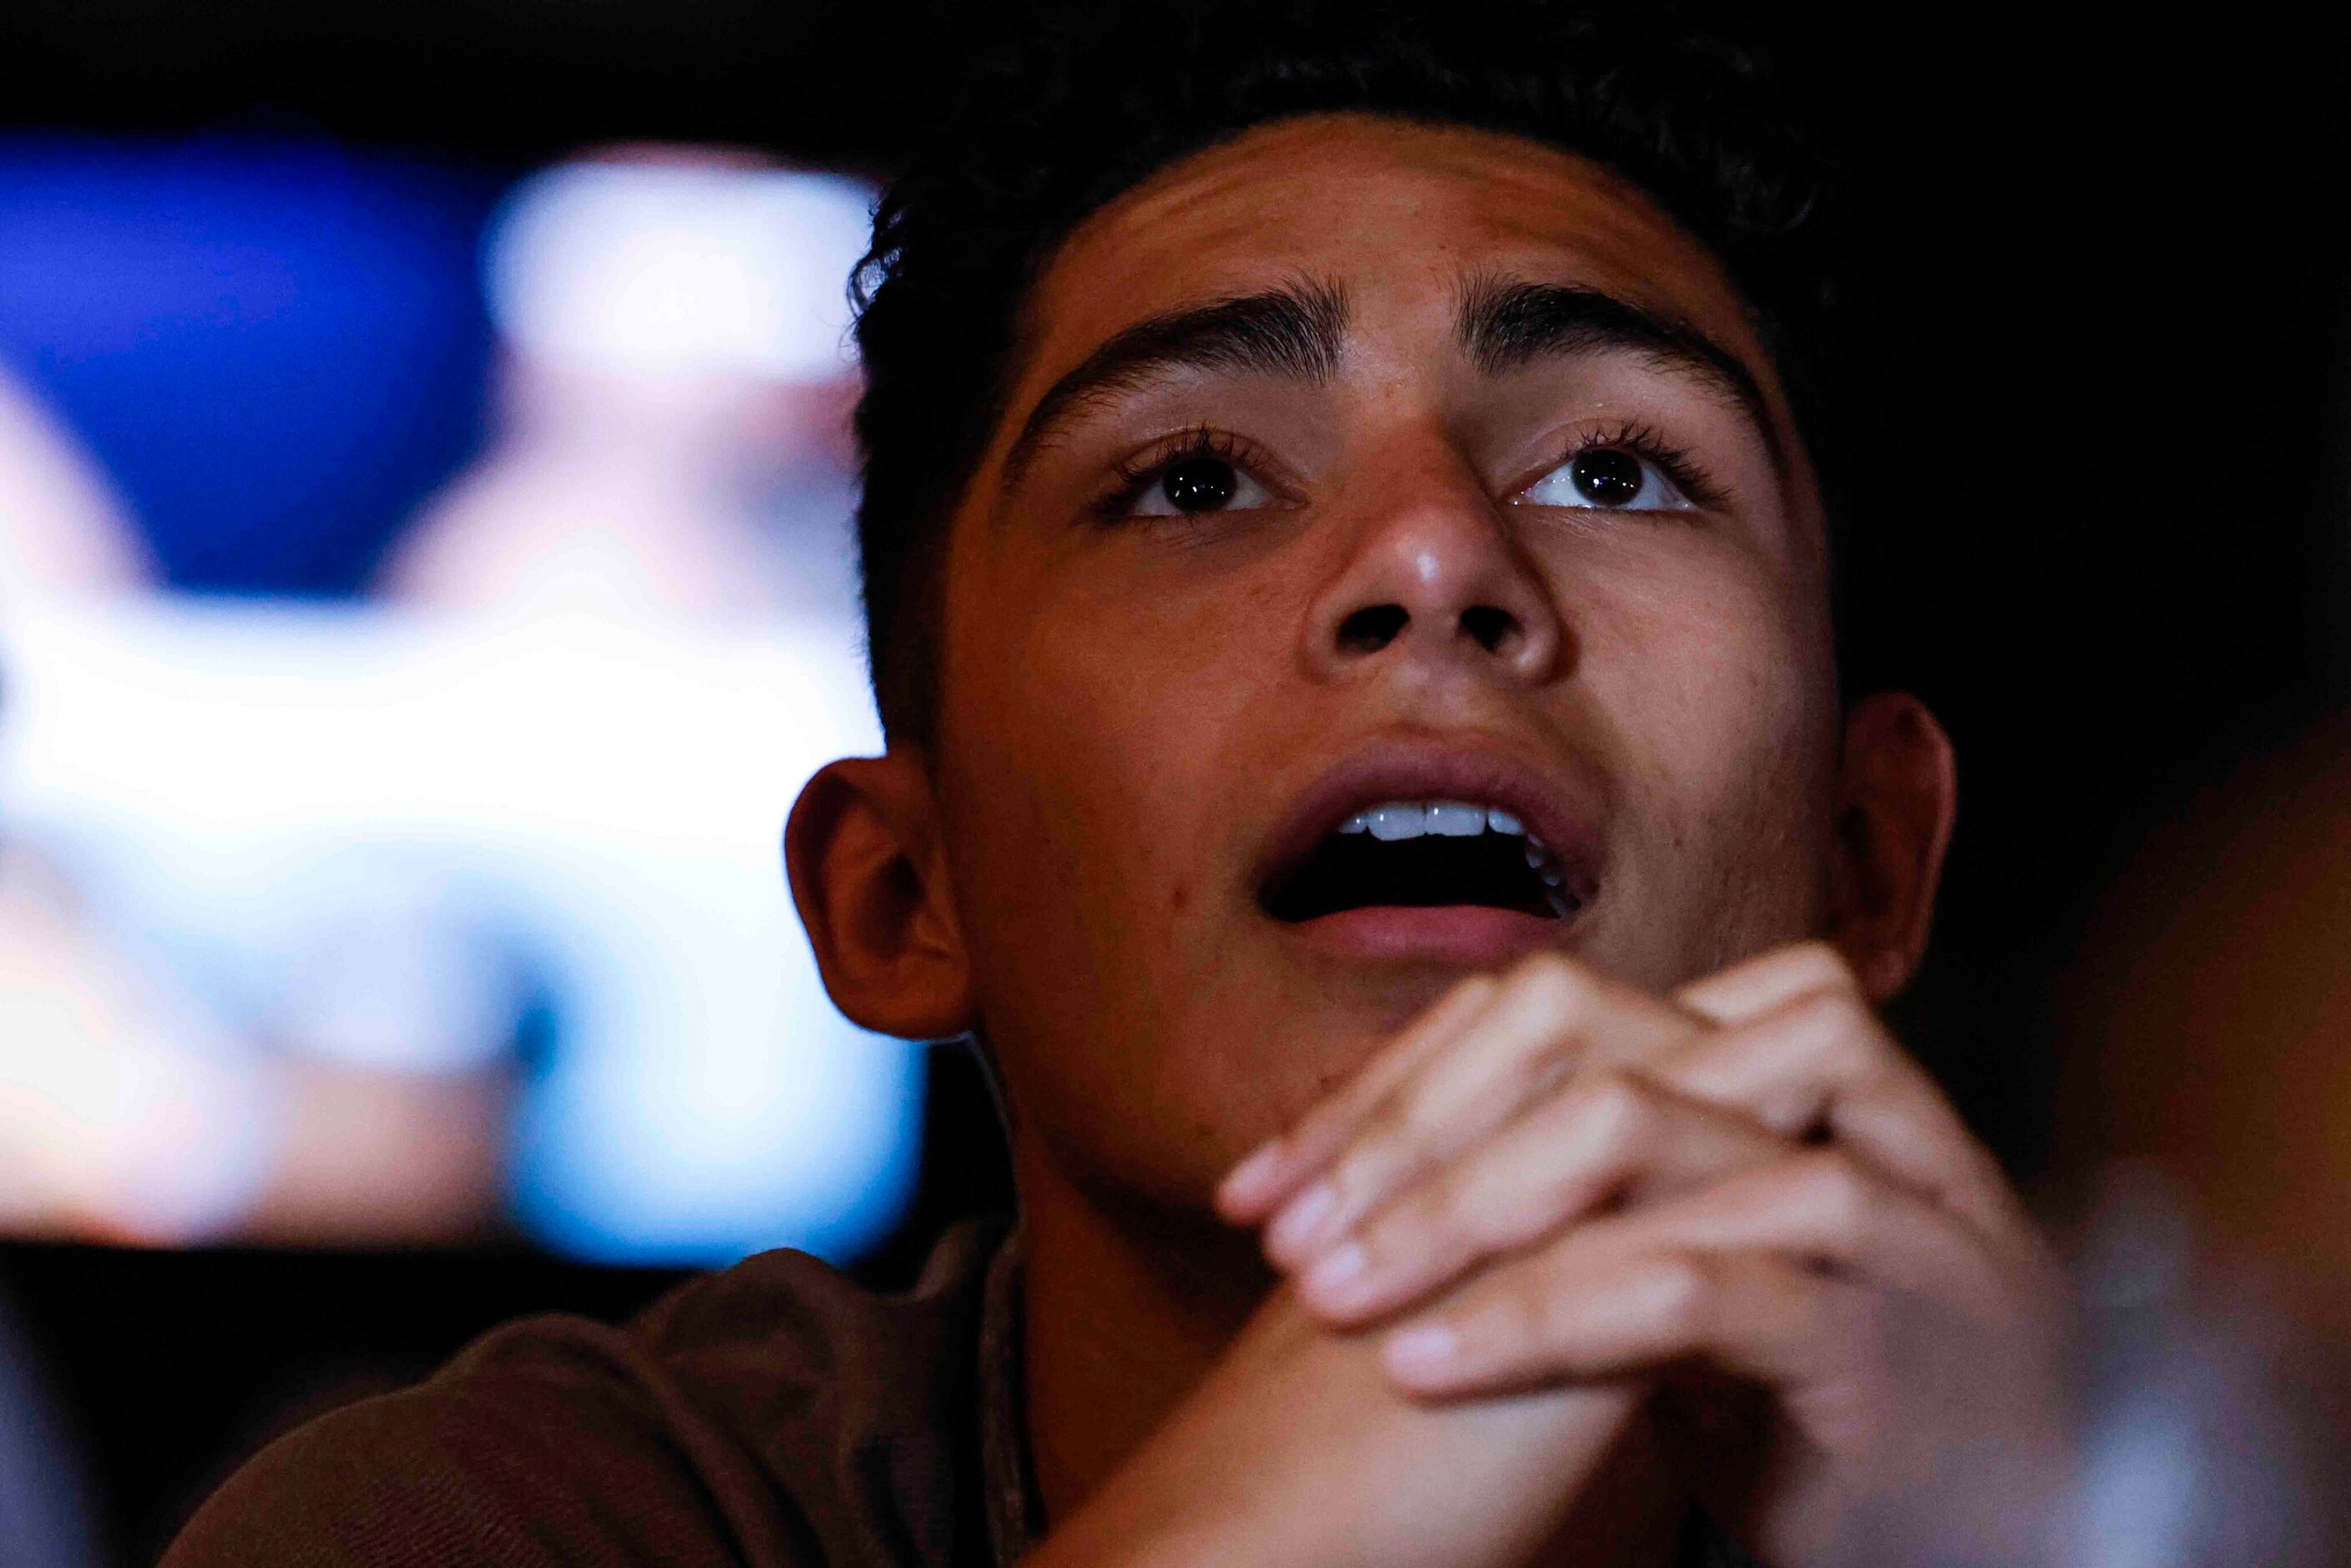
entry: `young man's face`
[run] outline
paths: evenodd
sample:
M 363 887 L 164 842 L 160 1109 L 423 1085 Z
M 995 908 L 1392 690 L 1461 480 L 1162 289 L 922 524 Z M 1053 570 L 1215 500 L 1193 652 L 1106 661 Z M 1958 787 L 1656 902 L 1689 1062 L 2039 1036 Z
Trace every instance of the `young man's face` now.
M 934 779 L 978 1008 L 1028 1134 L 1073 1176 L 1198 1203 L 1229 1160 L 1285 1125 L 1458 977 L 1552 946 L 1660 988 L 1821 924 L 1839 737 L 1818 502 L 1771 364 L 1720 267 L 1638 193 L 1586 162 L 1510 138 L 1350 116 L 1280 122 L 1177 164 L 1092 217 L 1055 256 L 1030 299 L 1028 350 L 997 436 L 951 528 Z M 1513 822 L 1544 843 L 1533 869 Z

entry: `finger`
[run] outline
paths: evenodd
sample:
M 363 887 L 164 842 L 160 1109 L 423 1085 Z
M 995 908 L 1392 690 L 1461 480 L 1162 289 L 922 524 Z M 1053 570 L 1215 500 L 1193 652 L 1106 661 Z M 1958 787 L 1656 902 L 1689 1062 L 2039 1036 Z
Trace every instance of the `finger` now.
M 1315 1180 L 1289 1199 L 1266 1228 L 1266 1253 L 1282 1267 L 1298 1269 L 1398 1191 L 1506 1124 L 1585 1061 L 1629 1061 L 1687 1038 L 1701 1026 L 1696 1019 L 1644 992 L 1555 955 L 1544 955 L 1513 969 L 1489 1007 L 1445 1050 L 1429 1055 L 1375 1104 Z
M 1289 1132 L 1264 1144 L 1236 1164 L 1220 1183 L 1215 1198 L 1219 1211 L 1233 1223 L 1259 1224 L 1342 1148 L 1374 1108 L 1426 1057 L 1445 1047 L 1490 1005 L 1501 986 L 1496 976 L 1479 975 L 1464 979 L 1377 1054 L 1342 1088 L 1317 1104 Z
M 1677 1095 L 1624 1069 L 1588 1069 L 1499 1133 L 1367 1218 L 1350 1239 L 1322 1253 L 1299 1280 L 1300 1300 L 1325 1321 L 1344 1326 L 1365 1322 L 1411 1305 L 1456 1282 L 1492 1258 L 1517 1252 L 1612 1204 L 1665 1199 L 1788 1156 L 1792 1146 L 1746 1117 Z
M 1786 946 L 1742 961 L 1678 988 L 1672 996 L 1676 1003 L 1719 1024 L 1735 1024 L 1773 1010 L 1803 993 L 1841 985 L 1857 986 L 1857 980 L 1842 954 L 1827 943 L 1814 941 Z
M 2005 1322 L 2031 1284 L 2005 1254 L 1952 1210 L 1884 1174 L 1849 1150 L 1828 1146 L 1804 1150 L 1678 1199 L 1599 1220 L 1562 1239 L 1561 1266 L 1625 1252 L 1676 1250 L 1708 1252 L 1770 1250 L 1877 1288 L 1937 1301 L 1962 1315 L 1988 1322 Z
M 1420 1365 L 1428 1381 L 1398 1368 L 1404 1386 L 1426 1393 L 1474 1391 L 1614 1374 L 1618 1354 L 1692 1355 L 1705 1354 L 1712 1323 L 1691 1324 L 1669 1312 L 1657 1338 L 1619 1350 L 1605 1304 L 1595 1330 L 1582 1316 L 1596 1283 L 1635 1274 L 1658 1260 L 1685 1286 L 1717 1265 L 1734 1271 L 1740 1259 L 1769 1258 L 1794 1271 L 1869 1294 L 1931 1301 L 1955 1316 L 2004 1330 L 2021 1321 L 2031 1282 L 2012 1278 L 1959 1218 L 1874 1173 L 1847 1152 L 1828 1148 L 1801 1152 L 1679 1199 L 1587 1223 L 1533 1252 L 1502 1261 L 1396 1332 L 1429 1329 L 1392 1354 Z
M 1398 1388 L 1423 1398 L 1451 1399 L 1573 1382 L 1615 1380 L 1694 1362 L 1768 1386 L 1810 1437 L 1839 1452 L 1865 1452 L 1876 1435 L 1872 1391 L 1879 1385 L 1872 1324 L 1877 1303 L 1869 1289 L 1768 1253 L 1664 1252 L 1626 1256 L 1604 1269 L 1544 1281 L 1538 1287 L 1481 1290 L 1476 1299 L 1401 1325 L 1381 1343 L 1382 1364 Z
M 1701 1037 L 1659 1059 L 1646 1070 L 1658 1082 L 1694 1098 L 1743 1112 L 1785 1137 L 1826 1137 L 1857 1150 L 1886 1172 L 1951 1206 L 1990 1234 L 2012 1234 L 2028 1226 L 1994 1157 L 1978 1142 L 1928 1074 L 1895 1043 L 1847 972 L 1842 978 L 1788 998 L 1758 1015 Z

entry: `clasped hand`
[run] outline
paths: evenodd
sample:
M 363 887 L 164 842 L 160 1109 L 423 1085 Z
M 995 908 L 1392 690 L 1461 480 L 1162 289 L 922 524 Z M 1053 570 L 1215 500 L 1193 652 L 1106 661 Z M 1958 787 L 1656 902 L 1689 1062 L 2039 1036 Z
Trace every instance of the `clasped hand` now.
M 1332 1330 L 1381 1334 L 1380 1361 L 1394 1385 L 1421 1401 L 1453 1401 L 1531 1388 L 1629 1381 L 1769 1391 L 1771 1414 L 1741 1465 L 1712 1464 L 1698 1484 L 1739 1492 L 1708 1500 L 1767 1562 L 1812 1560 L 1857 1499 L 1889 1484 L 1889 1472 L 1954 1450 L 1896 1439 L 1933 1436 L 1953 1386 L 2004 1391 L 1946 1423 L 2009 1453 L 2056 1451 L 2052 1337 L 2058 1278 L 2040 1237 L 1999 1169 L 1923 1071 L 1892 1041 L 1845 963 L 1829 946 L 1810 944 L 1764 955 L 1659 998 L 1555 954 L 1464 982 L 1295 1127 L 1236 1166 L 1217 1193 L 1226 1218 L 1256 1227 L 1306 1310 Z

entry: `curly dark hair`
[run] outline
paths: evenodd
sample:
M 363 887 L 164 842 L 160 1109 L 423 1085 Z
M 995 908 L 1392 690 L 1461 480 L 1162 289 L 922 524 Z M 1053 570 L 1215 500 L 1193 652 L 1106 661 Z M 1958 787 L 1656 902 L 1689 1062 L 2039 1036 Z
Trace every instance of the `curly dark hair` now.
M 1775 79 L 1752 50 L 1649 2 L 1581 4 L 1547 0 L 1119 0 L 1032 15 L 1025 34 L 976 70 L 967 94 L 892 183 L 876 209 L 872 245 L 851 283 L 866 384 L 854 423 L 864 462 L 859 529 L 872 680 L 886 733 L 921 745 L 935 737 L 941 566 L 947 522 L 985 452 L 1016 376 L 1029 292 L 1052 254 L 1082 219 L 1165 166 L 1262 123 L 1313 113 L 1358 111 L 1514 134 L 1593 158 L 1642 188 L 1726 266 L 1774 360 L 1816 469 L 1829 468 L 1820 360 L 1841 267 L 1831 216 L 1832 163 L 1784 110 Z

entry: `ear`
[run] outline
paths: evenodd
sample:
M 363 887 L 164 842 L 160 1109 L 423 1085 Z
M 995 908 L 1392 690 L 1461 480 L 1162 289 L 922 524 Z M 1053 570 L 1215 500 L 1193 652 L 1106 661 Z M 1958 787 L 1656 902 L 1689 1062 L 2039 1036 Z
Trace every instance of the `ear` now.
M 1952 744 L 1938 720 L 1917 698 L 1903 693 L 1878 693 L 1861 701 L 1847 715 L 1837 791 L 1836 844 L 1830 883 L 1828 939 L 1842 951 L 1873 1000 L 1885 1002 L 1907 985 L 1924 956 L 1937 889 L 1956 811 L 1956 777 Z
M 843 1013 L 864 1028 L 908 1039 L 940 1040 L 966 1033 L 975 1022 L 971 967 L 954 914 L 935 797 L 920 758 L 895 748 L 883 757 L 838 760 L 820 770 L 803 789 L 786 824 L 785 851 L 793 898 L 811 941 L 826 988 Z

